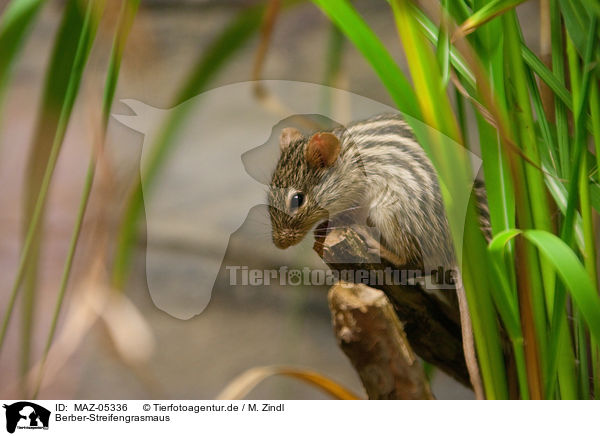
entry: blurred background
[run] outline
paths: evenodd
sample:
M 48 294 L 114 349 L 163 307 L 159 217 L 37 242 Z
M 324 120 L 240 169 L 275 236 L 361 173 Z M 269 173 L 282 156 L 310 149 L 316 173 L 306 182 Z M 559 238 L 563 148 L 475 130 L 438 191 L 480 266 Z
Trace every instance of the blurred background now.
M 218 277 L 209 306 L 200 315 L 188 320 L 177 319 L 156 308 L 149 295 L 145 271 L 146 238 L 143 218 L 138 229 L 132 268 L 123 289 L 132 304 L 115 314 L 126 335 L 115 346 L 115 334 L 102 321 L 76 324 L 62 351 L 66 358 L 44 382 L 39 398 L 132 399 L 161 398 L 212 399 L 239 374 L 254 366 L 278 364 L 298 366 L 318 371 L 363 396 L 361 384 L 351 365 L 335 343 L 327 302 L 327 287 L 264 286 L 260 287 L 229 286 L 226 273 Z M 0 397 L 20 398 L 19 375 L 41 360 L 82 191 L 89 156 L 99 137 L 93 120 L 99 117 L 105 78 L 120 2 L 109 0 L 98 30 L 50 188 L 44 227 L 32 320 L 23 319 L 19 297 L 0 360 Z M 142 0 L 126 44 L 112 113 L 131 113 L 119 99 L 135 99 L 160 108 L 172 108 L 177 94 L 196 62 L 229 24 L 257 2 L 214 0 Z M 47 69 L 64 4 L 58 0 L 44 4 L 18 59 L 3 103 L 0 143 L 0 308 L 6 308 L 23 241 L 23 200 L 24 178 Z M 282 79 L 333 85 L 393 106 L 391 99 L 368 64 L 347 41 L 333 49 L 342 51 L 333 83 L 327 59 L 331 55 L 332 25 L 313 4 L 304 2 L 280 11 L 260 76 L 264 79 Z M 132 186 L 139 178 L 139 163 L 143 136 L 109 120 L 107 152 L 99 167 L 100 180 L 94 186 L 56 334 L 62 338 L 68 317 L 81 302 L 75 297 L 94 287 L 90 275 L 107 275 L 102 255 L 111 256 L 115 230 Z M 210 78 L 207 89 L 252 79 L 259 41 L 256 33 Z M 353 3 L 403 67 L 402 52 L 389 6 L 383 1 L 358 0 Z M 258 386 L 248 397 L 259 399 L 328 399 L 323 393 L 298 381 L 274 376 Z M 181 252 L 191 248 L 179 239 L 171 240 L 167 224 L 160 257 L 173 288 L 190 286 L 178 260 Z M 434 376 L 433 391 L 439 399 L 469 399 L 472 393 L 438 371 Z M 273 268 L 283 263 L 274 251 L 257 253 L 234 237 L 228 249 L 243 257 L 244 248 L 256 267 Z M 520 16 L 533 23 L 538 19 L 537 2 L 527 2 L 518 9 Z M 31 330 L 31 343 L 25 346 L 22 331 L 26 324 Z M 531 47 L 537 47 L 536 32 L 524 35 Z M 205 262 L 220 262 L 205 251 Z M 311 242 L 303 247 L 310 251 Z

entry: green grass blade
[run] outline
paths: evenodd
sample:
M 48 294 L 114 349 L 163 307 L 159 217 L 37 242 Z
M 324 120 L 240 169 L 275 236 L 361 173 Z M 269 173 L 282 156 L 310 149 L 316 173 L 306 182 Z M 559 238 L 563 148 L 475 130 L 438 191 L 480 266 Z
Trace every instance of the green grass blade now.
M 540 130 L 543 141 L 539 144 L 538 148 L 543 168 L 556 178 L 560 173 L 558 153 L 551 127 L 545 113 L 540 92 L 534 76 L 531 70 L 527 68 L 526 73 L 529 90 L 537 117 L 537 123 Z M 551 177 L 547 174 L 546 178 Z
M 600 340 L 600 298 L 597 293 L 594 285 L 584 267 L 569 246 L 557 236 L 541 230 L 528 230 L 523 232 L 524 237 L 534 245 L 551 264 L 567 288 L 596 342 Z
M 140 4 L 140 0 L 123 0 L 122 8 L 119 16 L 116 33 L 111 51 L 110 59 L 104 88 L 102 108 L 102 123 L 104 132 L 107 126 L 118 80 L 123 53 L 133 22 Z
M 562 81 L 556 75 L 556 74 L 549 70 L 542 62 L 524 43 L 521 47 L 522 58 L 533 71 L 550 87 L 553 92 L 564 104 L 568 105 L 569 109 L 572 109 L 572 97 Z
M 574 150 L 571 154 L 574 160 L 574 165 L 569 194 L 569 201 L 576 202 L 578 196 L 583 226 L 584 244 L 584 264 L 591 281 L 597 289 L 595 235 L 589 200 L 589 189 L 587 155 L 587 132 L 585 128 L 583 115 L 587 104 L 592 73 L 592 62 L 593 54 L 596 50 L 597 34 L 597 18 L 594 14 L 590 21 L 583 65 L 583 74 L 580 80 L 579 57 L 576 53 L 571 38 L 572 29 L 567 40 L 567 50 L 573 95 L 575 136 L 574 141 Z M 580 389 L 583 398 L 589 398 L 588 340 L 579 310 L 574 310 L 574 319 L 578 361 Z M 565 218 L 565 227 L 569 218 L 574 216 L 576 204 L 568 203 Z M 566 231 L 569 238 L 573 231 L 571 227 L 573 223 L 569 221 L 569 227 Z M 578 189 L 574 186 L 578 182 Z
M 596 80 L 592 80 L 590 87 L 590 110 L 592 122 L 592 130 L 595 147 L 596 161 L 596 165 L 597 169 L 600 168 L 600 94 L 598 82 L 598 74 L 596 74 Z M 591 343 L 593 381 L 594 387 L 594 399 L 600 399 L 600 343 L 592 340 Z M 594 206 L 592 202 L 594 184 L 590 184 L 590 205 Z M 596 206 L 597 213 L 600 209 Z
M 459 28 L 456 33 L 459 35 L 466 35 L 474 31 L 479 27 L 491 20 L 512 9 L 525 0 L 493 0 L 471 15 Z
M 508 158 L 502 144 L 498 130 L 482 117 L 480 113 L 476 110 L 479 133 L 481 153 L 488 197 L 488 204 L 493 234 L 515 227 L 515 200 L 514 189 L 508 165 Z M 496 103 L 502 113 L 507 113 L 506 101 L 504 63 L 504 39 L 502 35 L 502 23 L 497 20 L 486 24 L 477 29 L 476 33 L 480 42 L 480 52 L 481 61 L 487 73 L 486 79 L 489 83 L 489 87 L 493 90 Z M 486 1 L 477 1 L 473 3 L 475 8 L 486 8 Z M 511 271 L 511 276 L 515 273 Z
M 419 105 L 423 114 L 423 121 L 458 142 L 462 143 L 457 122 L 454 116 L 449 100 L 445 94 L 440 72 L 432 52 L 423 42 L 417 21 L 412 14 L 412 9 L 403 1 L 391 1 L 397 28 L 409 62 L 409 66 Z
M 500 285 L 500 289 L 493 288 L 493 294 L 494 300 L 513 346 L 516 367 L 520 394 L 522 399 L 529 399 L 530 397 L 527 374 L 527 368 L 524 347 L 524 341 L 520 319 L 519 304 L 516 291 L 512 289 L 507 279 L 510 275 L 505 260 L 505 255 L 509 253 L 508 249 L 510 240 L 520 234 L 521 230 L 511 229 L 507 229 L 495 236 L 488 246 L 497 280 Z M 508 264 L 512 266 L 512 259 Z
M 41 224 L 43 220 L 47 195 L 62 143 L 78 91 L 80 83 L 104 4 L 104 1 L 90 2 L 86 6 L 85 14 L 81 9 L 83 4 L 67 5 L 64 19 L 55 44 L 53 56 L 47 80 L 42 108 L 41 123 L 33 147 L 33 152 L 29 157 L 25 217 L 27 231 L 21 259 L 12 292 L 16 293 L 21 285 L 18 278 L 22 276 L 24 284 L 21 356 L 21 375 L 25 375 L 29 368 L 30 352 L 37 287 L 37 272 L 41 241 Z M 66 58 L 62 48 L 73 49 L 73 58 Z M 81 31 L 78 38 L 72 38 L 68 31 L 76 29 Z M 52 99 L 60 96 L 54 92 L 56 87 L 59 92 L 64 92 L 62 101 Z M 51 79 L 63 80 L 57 83 Z M 57 73 L 57 77 L 53 77 L 53 73 Z
M 547 377 L 545 385 L 546 399 L 552 399 L 553 397 L 556 384 L 556 376 L 557 374 L 560 386 L 561 399 L 579 399 L 577 381 L 575 374 L 575 361 L 567 319 L 566 308 L 566 292 L 562 282 L 557 284 L 554 295 L 554 299 L 552 311 L 548 359 L 546 363 Z
M 590 109 L 592 125 L 592 132 L 594 141 L 595 149 L 596 163 L 597 169 L 600 169 L 600 87 L 597 80 L 592 80 L 590 87 Z M 596 75 L 596 79 L 599 77 Z
M 545 293 L 547 313 L 552 321 L 545 368 L 547 374 L 544 386 L 545 397 L 549 399 L 553 398 L 557 370 L 563 398 L 577 398 L 576 382 L 573 371 L 572 345 L 566 329 L 566 316 L 564 299 L 560 299 L 558 293 L 562 292 L 564 297 L 564 290 L 554 289 L 555 285 L 549 282 Z M 531 70 L 526 71 L 531 98 L 537 115 L 538 125 L 540 129 L 543 141 L 539 144 L 540 157 L 542 162 L 542 167 L 551 175 L 545 175 L 546 187 L 550 188 L 555 184 L 563 186 L 557 177 L 559 170 L 559 160 L 553 134 L 543 106 L 539 89 Z M 569 356 L 571 359 L 557 358 L 558 350 L 561 350 L 562 356 Z M 579 230 L 581 230 L 581 220 L 579 220 Z
M 403 73 L 384 46 L 375 34 L 367 25 L 350 3 L 345 0 L 312 0 L 339 28 L 356 47 L 371 65 L 390 94 L 398 109 L 403 113 L 417 119 L 422 119 L 415 94 Z
M 470 165 L 454 152 L 443 146 L 432 149 L 421 138 L 421 143 L 430 155 L 440 178 L 449 188 L 444 197 L 450 227 L 455 243 L 456 252 L 463 260 L 461 273 L 470 311 L 482 380 L 485 388 L 485 395 L 489 398 L 507 398 L 508 394 L 496 316 L 491 297 L 488 292 L 478 292 L 482 287 L 487 290 L 491 285 L 487 272 L 489 268 L 483 235 L 476 224 L 477 220 L 473 201 L 469 202 L 467 209 L 467 223 L 465 227 L 464 216 L 458 220 L 449 193 L 458 191 L 461 182 L 470 172 Z M 397 29 L 405 51 L 418 100 L 425 122 L 437 131 L 462 145 L 462 140 L 456 120 L 444 88 L 441 73 L 434 55 L 427 43 L 411 2 L 402 0 L 395 0 L 392 4 Z M 428 138 L 432 145 L 441 140 L 438 136 Z M 463 235 L 465 249 L 460 251 Z
M 565 87 L 565 66 L 563 32 L 563 28 L 559 5 L 559 0 L 551 0 L 551 34 L 552 72 L 550 76 L 556 76 L 556 81 L 555 86 L 550 85 L 548 81 L 545 82 L 554 92 L 555 96 L 559 96 L 561 101 L 555 101 L 555 118 L 558 150 L 560 162 L 560 169 L 559 176 L 568 178 L 570 169 L 569 142 L 569 136 L 567 114 L 567 108 L 572 111 L 572 97 Z M 542 77 L 541 73 L 537 73 Z
M 50 146 L 46 153 L 47 157 L 39 186 L 39 192 L 34 198 L 25 240 L 19 260 L 16 276 L 10 293 L 9 304 L 6 309 L 0 334 L 0 351 L 1 351 L 17 294 L 20 288 L 27 269 L 30 264 L 32 251 L 41 221 L 51 180 L 75 100 L 78 92 L 79 86 L 100 18 L 103 2 L 89 1 L 85 12 L 79 10 L 79 0 L 72 0 L 67 4 L 60 29 L 55 44 L 54 53 L 47 76 L 47 82 L 42 106 L 41 123 L 38 127 L 38 139 L 35 143 L 34 154 L 40 150 L 42 142 L 41 131 L 52 131 Z M 33 306 L 29 306 L 26 310 L 33 313 Z M 69 52 L 73 53 L 71 58 L 65 58 Z M 59 110 L 56 117 L 54 110 Z M 72 38 L 75 33 L 78 38 Z
M 38 267 L 41 248 L 42 230 L 45 212 L 45 201 L 39 202 L 45 181 L 46 171 L 51 165 L 52 154 L 56 143 L 56 159 L 58 155 L 64 132 L 59 132 L 63 108 L 70 114 L 71 108 L 63 106 L 67 101 L 71 74 L 75 67 L 75 56 L 82 38 L 88 38 L 82 31 L 85 13 L 85 2 L 68 2 L 65 7 L 62 21 L 55 42 L 48 70 L 45 77 L 45 83 L 41 106 L 27 163 L 24 197 L 23 230 L 25 229 L 23 250 L 27 252 L 22 276 L 23 284 L 21 334 L 21 374 L 25 374 L 29 369 L 30 343 L 35 319 Z M 28 244 L 29 229 L 34 229 Z M 16 290 L 21 284 L 19 279 L 14 285 Z M 38 205 L 41 207 L 39 215 L 35 216 Z
M 32 24 L 44 3 L 44 0 L 12 0 L 6 7 L 0 21 L 0 101 L 9 80 L 10 70 L 19 52 L 25 38 L 30 29 Z
M 455 99 L 457 118 L 461 135 L 463 138 L 464 144 L 467 149 L 470 149 L 469 140 L 468 141 L 469 128 L 465 104 L 465 99 L 459 91 L 455 89 Z
M 540 164 L 540 158 L 527 82 L 526 68 L 520 54 L 522 42 L 519 25 L 514 11 L 503 16 L 507 71 L 510 89 L 509 107 L 518 108 L 512 111 L 512 125 L 520 146 L 524 154 L 534 165 L 522 164 L 525 185 L 516 203 L 517 221 L 520 228 L 537 228 L 550 231 L 552 227 L 550 220 L 551 215 L 546 193 L 543 175 L 537 168 Z M 552 298 L 554 287 L 554 274 L 548 266 L 538 260 L 537 254 L 528 247 L 518 247 L 523 253 L 517 253 L 519 267 L 518 272 L 521 282 L 519 288 L 522 298 L 523 326 L 525 334 L 526 345 L 529 349 L 530 383 L 534 375 L 541 378 L 531 386 L 539 387 L 539 391 L 532 388 L 532 398 L 543 398 L 543 382 L 546 375 L 540 362 L 544 362 L 547 356 L 547 320 L 546 301 Z
M 553 57 L 553 71 L 550 71 L 534 53 L 524 44 L 521 47 L 522 58 L 532 71 L 552 90 L 554 94 L 562 104 L 556 104 L 557 108 L 561 107 L 564 113 L 564 128 L 565 138 L 568 138 L 568 130 L 566 126 L 566 113 L 564 108 L 573 111 L 573 103 L 572 96 L 564 84 L 564 57 L 559 48 L 556 49 L 557 53 Z M 556 42 L 557 47 L 562 47 L 562 40 L 561 36 L 555 36 L 554 30 L 552 34 L 554 38 L 560 40 Z M 591 132 L 591 120 L 586 114 L 586 126 Z M 568 139 L 565 139 L 563 143 L 568 144 Z M 560 121 L 557 113 L 557 123 Z M 554 59 L 557 59 L 555 63 Z
M 467 89 L 473 91 L 476 87 L 475 77 L 468 67 L 466 63 L 454 46 L 450 45 L 449 49 L 450 53 L 450 61 L 452 66 L 464 82 Z M 439 29 L 423 12 L 414 6 L 413 11 L 417 20 L 421 27 L 422 32 L 431 43 L 437 46 L 439 43 Z
M 586 51 L 586 44 L 587 36 L 586 31 L 590 29 L 592 17 L 598 18 L 595 14 L 591 14 L 588 10 L 588 5 L 597 1 L 595 0 L 590 1 L 588 0 L 559 0 L 560 7 L 565 24 L 566 29 L 576 48 L 580 55 L 583 56 Z M 595 36 L 597 40 L 597 34 Z
M 34 400 L 40 390 L 46 360 L 53 340 L 67 287 L 71 273 L 74 258 L 90 196 L 95 174 L 96 162 L 96 156 L 93 149 L 86 175 L 74 227 L 68 249 L 51 323 L 44 348 L 40 369 L 33 395 Z M 111 52 L 105 85 L 102 109 L 102 134 L 105 135 L 118 79 L 123 52 L 133 21 L 139 5 L 139 0 L 127 0 L 123 2 L 118 22 L 116 34 Z
M 494 288 L 496 292 L 493 295 L 508 333 L 511 338 L 522 339 L 518 301 L 516 298 L 516 292 L 511 290 L 511 286 L 507 278 L 508 277 L 505 259 L 505 252 L 510 240 L 520 234 L 521 230 L 512 229 L 508 229 L 501 232 L 492 239 L 488 246 L 494 268 L 501 286 L 498 289 Z
M 568 191 L 565 185 L 554 177 L 546 177 L 546 185 L 560 211 L 565 214 L 567 209 L 568 195 Z M 575 224 L 574 237 L 576 242 L 582 250 L 584 246 L 583 232 L 582 227 L 581 217 L 576 211 L 574 226 Z M 590 188 L 591 197 L 590 201 L 592 205 L 600 211 L 600 192 L 594 184 Z M 551 171 L 551 167 L 547 170 Z M 598 195 L 594 195 L 597 191 Z M 595 198 L 597 201 L 595 204 Z
M 579 389 L 581 393 L 581 398 L 587 399 L 590 398 L 590 392 L 589 388 L 590 376 L 588 361 L 588 339 L 586 331 L 586 327 L 582 318 L 579 309 L 574 309 L 574 320 L 577 349 L 577 366 L 579 370 Z
M 442 82 L 445 87 L 447 85 L 450 77 L 450 40 L 448 32 L 449 21 L 450 19 L 446 11 L 448 7 L 448 0 L 442 0 L 442 15 L 441 24 L 439 28 L 437 45 L 436 46 L 436 54 L 442 77 Z
M 582 157 L 586 150 L 585 141 L 586 131 L 583 126 L 583 118 L 584 110 L 587 105 L 591 75 L 591 70 L 587 68 L 583 71 L 583 76 L 579 90 L 573 93 L 573 98 L 575 129 L 574 150 L 571 152 L 572 156 L 573 167 L 570 176 L 570 181 L 569 186 L 574 187 L 579 183 L 580 174 L 579 173 L 582 169 Z M 579 198 L 579 189 L 571 188 L 568 193 L 567 206 L 565 217 L 561 231 L 561 236 L 569 245 L 572 241 L 575 229 L 574 224 L 576 214 L 577 205 Z M 588 31 L 588 38 L 584 65 L 588 66 L 591 65 L 593 52 L 595 48 L 595 43 L 597 20 L 594 15 L 590 29 Z M 575 84 L 578 80 L 572 80 Z M 575 64 L 574 60 L 571 64 Z M 585 172 L 586 168 L 582 170 Z
M 590 308 L 585 315 L 586 320 L 595 316 L 600 322 L 600 302 L 589 277 L 582 279 L 581 274 L 585 274 L 585 270 L 570 248 L 558 237 L 548 232 L 537 230 L 530 230 L 524 231 L 511 229 L 499 234 L 490 242 L 489 249 L 493 256 L 498 273 L 502 274 L 504 258 L 503 253 L 509 240 L 521 234 L 536 246 L 545 259 L 549 260 L 552 265 L 572 293 L 575 300 L 582 304 L 591 304 Z M 566 313 L 565 309 L 566 297 L 563 287 L 559 286 L 555 295 L 554 311 L 552 325 L 553 325 L 549 359 L 546 363 L 549 367 L 547 371 L 549 376 L 545 386 L 547 398 L 552 398 L 557 363 L 563 367 L 568 366 L 560 363 L 562 356 L 573 358 L 570 349 L 561 348 L 561 344 L 571 344 L 567 339 Z M 504 296 L 499 297 L 508 301 L 500 303 L 507 307 L 500 311 L 507 326 L 511 326 L 507 331 L 513 335 L 517 333 L 516 326 L 518 321 L 514 319 L 518 309 L 512 307 L 507 289 Z M 571 389 L 565 398 L 576 399 L 576 392 Z M 578 280 L 583 280 L 583 291 L 578 284 Z M 573 368 L 572 364 L 569 369 L 572 377 Z M 561 381 L 566 382 L 567 378 L 562 376 Z M 600 326 L 599 321 L 595 323 Z

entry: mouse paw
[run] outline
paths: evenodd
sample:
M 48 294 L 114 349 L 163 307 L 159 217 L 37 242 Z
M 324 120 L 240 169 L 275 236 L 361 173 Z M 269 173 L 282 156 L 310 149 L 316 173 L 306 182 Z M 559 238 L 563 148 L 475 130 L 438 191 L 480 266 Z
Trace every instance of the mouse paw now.
M 395 266 L 401 267 L 400 266 L 406 265 L 406 260 L 399 256 L 395 253 L 380 245 L 379 254 L 381 258 L 386 260 Z
M 378 240 L 374 237 L 371 231 L 363 226 L 350 226 L 354 231 L 360 235 L 364 241 L 367 247 L 367 252 L 372 255 L 377 257 L 377 261 L 383 259 L 396 266 L 401 266 L 406 264 L 406 260 L 399 256 L 395 253 L 388 249 Z

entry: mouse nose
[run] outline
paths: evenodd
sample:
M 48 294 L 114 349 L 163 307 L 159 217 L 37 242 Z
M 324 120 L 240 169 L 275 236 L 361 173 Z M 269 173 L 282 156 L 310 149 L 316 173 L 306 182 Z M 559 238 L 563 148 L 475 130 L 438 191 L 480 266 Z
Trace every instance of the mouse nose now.
M 273 238 L 273 241 L 276 247 L 280 249 L 285 249 L 289 247 L 291 245 L 285 240 L 277 238 Z
M 301 236 L 298 232 L 291 230 L 284 230 L 273 234 L 273 241 L 276 247 L 281 249 L 285 249 L 292 245 L 294 245 L 300 241 Z

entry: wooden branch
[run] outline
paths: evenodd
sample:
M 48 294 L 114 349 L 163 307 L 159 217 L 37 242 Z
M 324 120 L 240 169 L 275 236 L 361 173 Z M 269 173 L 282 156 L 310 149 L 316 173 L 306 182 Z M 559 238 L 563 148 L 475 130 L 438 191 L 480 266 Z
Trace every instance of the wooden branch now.
M 391 283 L 385 280 L 381 283 L 369 283 L 369 277 L 354 275 L 354 281 L 367 284 L 384 292 L 394 307 L 396 315 L 403 325 L 403 329 L 414 351 L 424 360 L 433 364 L 466 386 L 471 387 L 469 376 L 463 353 L 460 319 L 458 308 L 425 291 L 418 285 L 408 285 Z M 339 272 L 342 278 L 349 271 L 364 271 L 385 276 L 386 269 L 399 270 L 395 265 L 369 252 L 364 238 L 351 228 L 331 230 L 324 238 L 319 231 L 315 232 L 316 241 L 313 248 L 331 269 Z
M 330 290 L 328 298 L 333 320 L 334 330 L 340 346 L 357 371 L 367 392 L 369 399 L 433 399 L 431 392 L 422 367 L 409 344 L 401 324 L 397 317 L 391 304 L 383 292 L 361 284 L 342 283 L 333 286 Z

